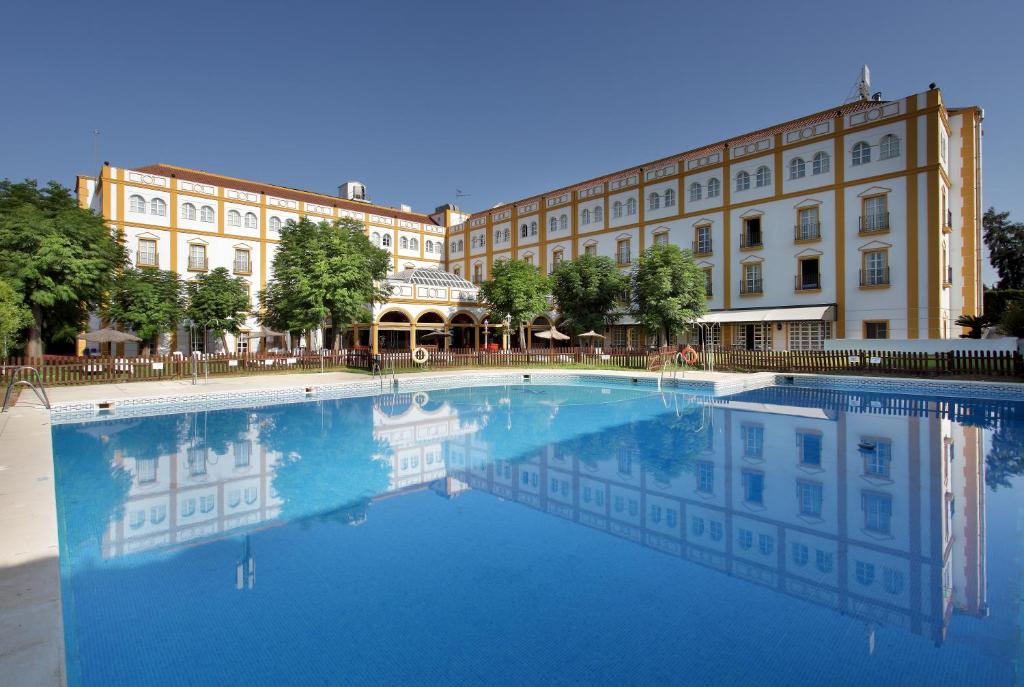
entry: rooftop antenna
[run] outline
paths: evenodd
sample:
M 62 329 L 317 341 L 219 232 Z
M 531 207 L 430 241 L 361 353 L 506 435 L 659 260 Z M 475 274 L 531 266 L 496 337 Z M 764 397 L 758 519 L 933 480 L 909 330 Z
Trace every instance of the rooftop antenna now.
M 871 100 L 870 81 L 870 71 L 868 65 L 864 64 L 861 69 L 857 87 L 858 93 L 861 100 Z
M 459 204 L 457 199 L 468 197 L 472 194 L 465 193 L 460 189 L 455 189 L 455 202 L 454 204 L 457 208 Z
M 101 133 L 99 129 L 92 129 L 93 139 L 94 168 L 95 169 L 99 170 L 99 165 L 98 144 L 100 133 Z

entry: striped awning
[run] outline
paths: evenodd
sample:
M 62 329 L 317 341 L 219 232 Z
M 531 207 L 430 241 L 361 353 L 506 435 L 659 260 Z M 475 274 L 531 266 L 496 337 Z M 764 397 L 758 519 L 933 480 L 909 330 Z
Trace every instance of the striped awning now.
M 820 306 L 807 306 L 784 308 L 751 309 L 745 310 L 727 310 L 710 312 L 695 321 L 698 323 L 706 324 L 719 323 L 746 323 L 800 321 L 835 321 L 835 308 L 829 304 Z

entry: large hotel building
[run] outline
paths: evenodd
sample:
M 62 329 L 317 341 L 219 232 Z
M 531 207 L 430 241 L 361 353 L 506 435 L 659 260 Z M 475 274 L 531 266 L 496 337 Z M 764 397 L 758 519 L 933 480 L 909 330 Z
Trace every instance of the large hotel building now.
M 392 298 L 373 309 L 373 321 L 357 325 L 352 336 L 358 345 L 408 348 L 431 328 L 451 329 L 455 346 L 479 346 L 488 331 L 474 285 L 488 278 L 494 261 L 518 257 L 550 272 L 558 263 L 587 253 L 611 256 L 626 271 L 645 248 L 665 241 L 691 250 L 707 277 L 708 316 L 716 344 L 745 349 L 816 349 L 827 339 L 934 339 L 958 337 L 957 316 L 981 312 L 981 108 L 947 106 L 939 89 L 934 88 L 896 100 L 865 98 L 793 120 L 471 214 L 447 204 L 428 214 L 374 205 L 359 182 L 342 184 L 336 197 L 162 164 L 127 169 L 104 164 L 99 177 L 79 176 L 76 186 L 82 205 L 94 209 L 125 236 L 135 265 L 177 270 L 186 278 L 221 265 L 250 280 L 254 291 L 266 285 L 281 225 L 300 216 L 330 220 L 348 217 L 363 223 L 372 240 L 393 253 Z M 608 328 L 606 346 L 645 346 L 647 334 L 624 315 Z M 231 344 L 241 351 L 259 341 L 243 335 Z M 537 327 L 558 322 L 556 311 L 538 317 Z M 185 350 L 183 332 L 168 345 Z

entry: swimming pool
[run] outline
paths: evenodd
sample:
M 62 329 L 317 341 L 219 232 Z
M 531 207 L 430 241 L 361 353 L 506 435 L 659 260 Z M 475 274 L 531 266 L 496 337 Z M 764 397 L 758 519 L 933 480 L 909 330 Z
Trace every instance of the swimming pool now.
M 717 398 L 612 383 L 553 385 L 537 383 L 430 391 L 63 424 L 53 428 L 65 632 L 69 685 L 154 684 L 582 684 L 1008 684 L 1020 652 L 1021 541 L 1024 404 L 774 387 Z

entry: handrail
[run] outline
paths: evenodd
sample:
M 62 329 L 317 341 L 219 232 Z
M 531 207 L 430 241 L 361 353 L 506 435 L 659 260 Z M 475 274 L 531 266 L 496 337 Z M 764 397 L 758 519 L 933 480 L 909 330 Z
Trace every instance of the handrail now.
M 7 387 L 4 398 L 2 408 L 0 412 L 6 412 L 14 386 L 25 386 L 31 389 L 48 410 L 51 408 L 40 373 L 35 367 L 29 366 L 19 366 L 13 368 L 12 377 Z M 23 371 L 30 371 L 35 378 L 35 383 L 28 380 L 21 380 L 17 379 L 17 375 Z

